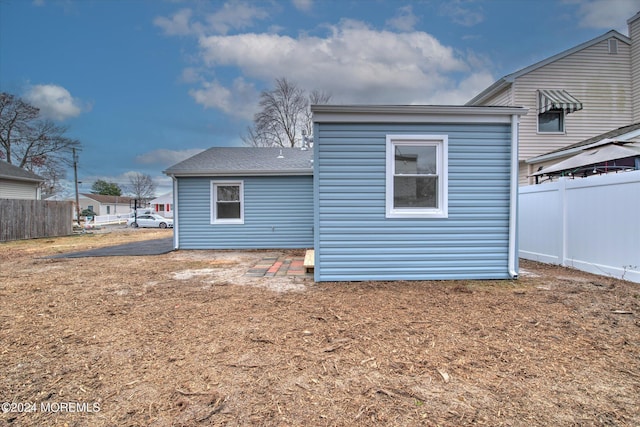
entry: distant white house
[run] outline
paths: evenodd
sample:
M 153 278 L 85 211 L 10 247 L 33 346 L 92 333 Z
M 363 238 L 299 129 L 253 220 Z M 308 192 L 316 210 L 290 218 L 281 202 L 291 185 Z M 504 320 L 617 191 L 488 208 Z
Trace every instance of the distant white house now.
M 156 213 L 167 218 L 173 218 L 173 193 L 168 193 L 150 201 L 150 206 L 154 211 Z
M 36 200 L 41 199 L 40 185 L 45 179 L 27 170 L 8 163 L 8 162 L 0 160 L 0 199 L 13 199 Z
M 118 196 L 102 195 L 87 193 L 82 193 L 79 197 L 80 211 L 89 210 L 93 211 L 97 215 L 115 215 L 126 214 L 132 211 L 133 207 L 133 198 L 124 196 Z

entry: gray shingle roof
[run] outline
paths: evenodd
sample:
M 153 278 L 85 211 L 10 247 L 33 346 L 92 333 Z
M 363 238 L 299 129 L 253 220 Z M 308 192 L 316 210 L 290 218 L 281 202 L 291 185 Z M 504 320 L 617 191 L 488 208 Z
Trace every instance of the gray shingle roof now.
M 598 135 L 582 141 L 561 148 L 547 153 L 545 154 L 558 153 L 575 148 L 589 145 L 595 143 L 604 139 L 614 139 L 619 136 L 640 129 L 640 123 L 637 123 L 621 127 Z
M 298 148 L 245 147 L 213 147 L 172 166 L 163 172 L 168 175 L 183 176 L 212 175 L 309 175 L 313 174 L 312 150 L 304 151 Z
M 133 199 L 132 197 L 122 196 L 103 195 L 88 193 L 81 193 L 81 195 L 85 197 L 96 201 L 102 204 L 132 204 Z
M 34 173 L 27 170 L 8 163 L 7 161 L 0 160 L 0 178 L 23 181 L 40 182 L 45 181 L 45 179 Z

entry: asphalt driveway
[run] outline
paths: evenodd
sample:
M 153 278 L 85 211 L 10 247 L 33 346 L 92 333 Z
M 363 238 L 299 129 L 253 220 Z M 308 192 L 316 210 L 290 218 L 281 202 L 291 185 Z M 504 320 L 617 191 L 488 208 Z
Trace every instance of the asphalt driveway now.
M 120 256 L 135 256 L 160 255 L 173 251 L 173 237 L 168 238 L 157 239 L 130 243 L 90 250 L 51 256 L 46 258 L 70 258 L 93 257 Z

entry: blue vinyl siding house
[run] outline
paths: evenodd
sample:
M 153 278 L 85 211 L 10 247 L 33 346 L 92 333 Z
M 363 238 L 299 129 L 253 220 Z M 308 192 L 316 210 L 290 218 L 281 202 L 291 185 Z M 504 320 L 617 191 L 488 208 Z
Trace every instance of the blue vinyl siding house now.
M 405 106 L 319 106 L 312 107 L 314 118 L 314 217 L 315 281 L 332 281 L 458 279 L 505 279 L 517 276 L 516 237 L 517 167 L 517 122 L 524 109 L 497 107 L 486 108 Z
M 164 171 L 174 180 L 174 241 L 176 249 L 214 249 L 315 248 L 315 281 L 482 279 L 505 279 L 517 276 L 517 151 L 518 117 L 527 111 L 517 107 L 388 106 L 344 106 L 312 105 L 314 120 L 314 145 L 312 150 L 268 148 L 211 148 Z
M 181 249 L 246 249 L 309 248 L 313 246 L 313 203 L 312 152 L 298 149 L 254 148 L 221 148 L 217 147 L 205 151 L 167 169 L 165 173 L 174 178 L 174 247 Z

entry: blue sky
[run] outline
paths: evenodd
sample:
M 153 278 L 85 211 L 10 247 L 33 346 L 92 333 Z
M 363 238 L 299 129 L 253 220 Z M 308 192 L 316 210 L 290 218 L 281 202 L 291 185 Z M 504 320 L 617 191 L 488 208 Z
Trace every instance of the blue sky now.
M 130 172 L 150 173 L 158 185 L 158 195 L 170 190 L 170 179 L 161 173 L 165 168 L 210 146 L 239 146 L 255 112 L 260 91 L 271 88 L 276 78 L 285 77 L 308 90 L 317 89 L 331 93 L 334 103 L 463 104 L 498 78 L 614 29 L 627 35 L 626 20 L 640 10 L 640 0 L 264 0 L 227 1 L 182 0 L 0 0 L 0 90 L 18 95 L 41 108 L 42 114 L 70 127 L 69 135 L 82 141 L 79 170 L 82 192 L 88 192 L 96 178 L 127 185 Z

